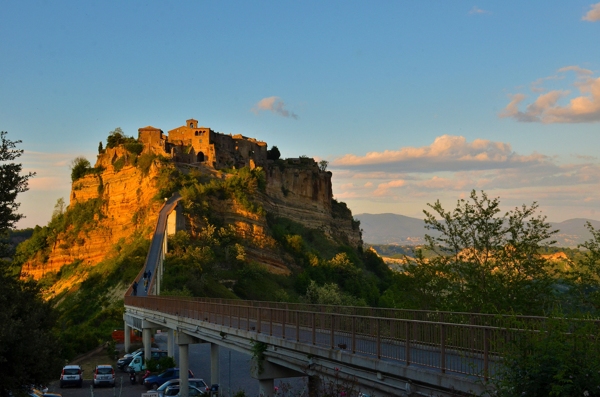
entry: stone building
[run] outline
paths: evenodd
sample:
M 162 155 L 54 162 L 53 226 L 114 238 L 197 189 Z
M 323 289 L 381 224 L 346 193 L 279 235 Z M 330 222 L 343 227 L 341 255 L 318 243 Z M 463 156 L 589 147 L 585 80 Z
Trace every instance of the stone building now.
M 217 169 L 249 167 L 266 166 L 267 162 L 267 146 L 265 142 L 239 135 L 223 134 L 216 132 L 209 128 L 198 126 L 198 121 L 194 119 L 188 119 L 185 125 L 169 130 L 166 136 L 162 130 L 149 126 L 138 129 L 138 140 L 144 144 L 144 152 L 159 154 L 172 158 L 174 161 L 192 164 L 203 164 Z

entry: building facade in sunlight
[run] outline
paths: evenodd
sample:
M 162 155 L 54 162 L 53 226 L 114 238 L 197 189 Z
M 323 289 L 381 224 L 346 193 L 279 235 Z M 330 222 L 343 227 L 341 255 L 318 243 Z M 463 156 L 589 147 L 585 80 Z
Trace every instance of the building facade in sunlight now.
M 198 121 L 194 119 L 187 119 L 185 125 L 172 129 L 165 135 L 161 129 L 149 126 L 138 129 L 138 140 L 144 144 L 144 152 L 157 154 L 169 157 L 175 161 L 190 164 L 202 164 L 217 169 L 248 167 L 265 166 L 267 162 L 267 143 L 256 139 L 243 136 L 239 134 L 235 135 L 218 133 L 207 127 L 198 126 Z

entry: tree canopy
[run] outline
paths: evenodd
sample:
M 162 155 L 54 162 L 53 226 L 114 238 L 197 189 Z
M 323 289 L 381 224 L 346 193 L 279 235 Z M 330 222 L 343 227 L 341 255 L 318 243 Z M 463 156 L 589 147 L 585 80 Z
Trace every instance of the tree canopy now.
M 9 262 L 3 259 L 0 268 L 0 342 L 0 396 L 14 395 L 26 385 L 46 383 L 55 378 L 60 369 L 61 361 L 59 347 L 56 336 L 52 331 L 56 318 L 53 309 L 49 303 L 43 301 L 39 288 L 34 282 L 24 282 L 9 272 Z M 0 187 L 0 234 L 6 234 L 24 216 L 16 212 L 19 206 L 16 200 L 18 194 L 27 190 L 27 181 L 34 173 L 21 174 L 22 164 L 14 162 L 24 151 L 16 148 L 20 141 L 12 141 L 6 138 L 6 132 L 1 132 L 0 157 Z M 3 258 L 7 252 L 2 252 Z
M 405 292 L 403 299 L 405 304 L 422 308 L 474 312 L 514 312 L 530 314 L 542 314 L 550 309 L 553 299 L 553 285 L 556 281 L 549 263 L 540 253 L 541 248 L 553 244 L 552 237 L 557 231 L 552 230 L 545 217 L 537 214 L 538 205 L 534 202 L 531 206 L 524 205 L 502 214 L 498 198 L 491 199 L 483 192 L 472 191 L 469 200 L 461 199 L 454 210 L 446 211 L 438 201 L 428 205 L 432 212 L 424 210 L 426 229 L 439 231 L 439 237 L 425 236 L 426 243 L 413 258 L 408 258 L 404 273 L 400 276 Z
M 267 151 L 267 159 L 271 160 L 275 160 L 275 161 L 279 159 L 281 155 L 279 149 L 276 147 L 278 146 L 272 146 L 272 148 L 268 150 Z
M 4 232 L 14 227 L 24 215 L 17 213 L 20 204 L 16 202 L 17 195 L 27 190 L 28 186 L 28 179 L 35 175 L 34 173 L 21 174 L 22 170 L 22 165 L 13 161 L 22 155 L 23 150 L 15 148 L 22 141 L 12 141 L 6 138 L 7 132 L 1 131 L 0 136 L 0 231 Z
M 91 164 L 84 156 L 79 156 L 72 160 L 71 165 L 71 175 L 72 183 L 86 175 L 91 169 Z

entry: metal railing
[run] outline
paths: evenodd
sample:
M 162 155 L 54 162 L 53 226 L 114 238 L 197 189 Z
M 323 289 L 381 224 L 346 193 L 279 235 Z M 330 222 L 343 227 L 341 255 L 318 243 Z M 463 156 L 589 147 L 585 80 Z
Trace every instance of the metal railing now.
M 538 316 L 510 315 L 475 313 L 421 310 L 365 307 L 367 306 L 351 306 L 325 305 L 301 303 L 291 303 L 264 301 L 244 300 L 213 298 L 188 298 L 194 301 L 226 305 L 247 306 L 257 308 L 269 308 L 287 310 L 294 310 L 325 313 L 345 314 L 355 316 L 378 317 L 383 318 L 438 322 L 498 327 L 514 326 L 519 323 L 519 328 L 534 329 L 541 329 L 548 317 Z
M 249 301 L 206 299 L 201 298 L 141 297 L 125 296 L 125 305 L 154 310 L 163 313 L 268 335 L 328 349 L 338 349 L 350 354 L 358 354 L 384 360 L 396 361 L 406 365 L 416 366 L 438 370 L 444 373 L 452 373 L 473 376 L 486 380 L 493 376 L 500 352 L 500 347 L 517 337 L 524 329 L 505 326 L 470 324 L 492 316 L 464 313 L 410 311 L 316 305 L 307 305 Z M 408 318 L 433 316 L 434 312 L 438 316 L 436 321 Z M 361 310 L 372 311 L 377 314 L 386 313 L 387 317 L 362 314 Z M 452 320 L 468 318 L 469 322 L 463 323 L 445 321 L 447 317 Z

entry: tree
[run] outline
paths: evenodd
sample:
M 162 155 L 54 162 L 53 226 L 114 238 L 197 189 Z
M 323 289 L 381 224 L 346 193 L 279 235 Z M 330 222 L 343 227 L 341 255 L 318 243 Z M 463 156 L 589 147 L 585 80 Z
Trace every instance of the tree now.
M 86 175 L 91 168 L 91 164 L 84 156 L 79 156 L 72 160 L 71 165 L 71 171 L 72 169 L 71 175 L 72 183 L 79 179 Z
M 553 286 L 555 282 L 549 262 L 540 254 L 540 249 L 553 244 L 551 237 L 559 231 L 552 229 L 544 216 L 536 214 L 538 206 L 535 202 L 530 206 L 523 205 L 500 216 L 499 198 L 490 199 L 484 191 L 480 196 L 473 190 L 468 201 L 461 198 L 453 211 L 445 211 L 439 201 L 428 205 L 433 211 L 424 210 L 426 229 L 438 231 L 439 237 L 426 236 L 426 244 L 417 254 L 415 258 L 407 258 L 406 272 L 400 277 L 408 279 L 400 283 L 412 289 L 412 298 L 430 303 L 432 309 L 443 309 L 474 312 L 516 312 L 526 314 L 541 314 L 550 309 L 553 302 Z
M 66 202 L 65 204 L 64 198 L 60 197 L 57 201 L 54 207 L 52 218 L 53 219 L 61 215 L 65 212 L 66 206 Z
M 7 132 L 2 131 L 0 134 L 0 230 L 3 233 L 9 229 L 13 228 L 23 215 L 16 212 L 20 204 L 16 202 L 17 195 L 28 190 L 28 179 L 36 174 L 31 172 L 21 175 L 22 169 L 22 165 L 13 161 L 22 155 L 23 150 L 16 149 L 16 145 L 21 143 L 21 141 L 11 141 L 5 137 Z
M 60 369 L 61 361 L 59 346 L 56 335 L 51 332 L 56 320 L 56 315 L 50 303 L 43 300 L 38 286 L 33 282 L 26 282 L 10 274 L 7 266 L 1 266 L 0 271 L 0 341 L 0 396 L 17 395 L 24 385 L 33 384 L 43 384 L 55 378 Z M 20 141 L 11 141 L 6 138 L 6 132 L 1 132 L 0 159 L 3 163 L 0 166 L 0 234 L 5 234 L 23 215 L 16 213 L 19 205 L 15 201 L 18 194 L 27 190 L 27 182 L 35 173 L 21 174 L 22 165 L 14 162 L 24 151 L 15 148 Z
M 319 163 L 319 169 L 322 171 L 326 171 L 329 163 L 327 160 L 321 160 Z
M 275 160 L 275 161 L 279 159 L 281 155 L 279 149 L 276 147 L 278 146 L 272 146 L 272 148 L 271 149 L 267 151 L 267 159 L 271 160 Z
M 109 131 L 109 135 L 107 139 L 107 148 L 111 148 L 115 147 L 124 142 L 127 137 L 126 136 L 120 127 L 117 127 L 116 129 L 110 132 Z
M 596 230 L 588 221 L 585 225 L 593 237 L 582 244 L 578 244 L 578 249 L 583 249 L 582 258 L 571 265 L 569 270 L 566 275 L 565 279 L 569 286 L 570 309 L 574 311 L 595 312 L 600 311 L 600 230 Z
M 98 153 L 100 154 L 104 153 L 104 150 L 102 141 L 100 141 L 99 144 L 98 149 Z

